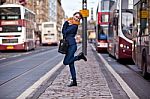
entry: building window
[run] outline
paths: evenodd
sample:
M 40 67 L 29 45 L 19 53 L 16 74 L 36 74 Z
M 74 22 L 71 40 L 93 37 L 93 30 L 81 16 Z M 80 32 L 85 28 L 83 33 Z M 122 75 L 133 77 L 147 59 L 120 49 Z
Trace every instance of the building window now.
M 38 16 L 39 14 L 39 10 L 37 8 L 36 12 Z
M 36 1 L 36 4 L 39 5 L 39 1 Z

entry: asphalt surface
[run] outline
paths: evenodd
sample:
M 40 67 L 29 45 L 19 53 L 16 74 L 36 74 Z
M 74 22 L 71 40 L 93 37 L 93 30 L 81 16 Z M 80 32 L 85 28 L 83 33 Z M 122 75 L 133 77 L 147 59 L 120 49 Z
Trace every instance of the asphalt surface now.
M 49 71 L 61 61 L 63 57 L 63 55 L 59 54 L 57 51 L 57 47 L 51 48 L 53 47 L 42 47 L 37 50 L 33 51 L 25 52 L 18 52 L 20 53 L 14 52 L 4 52 L 2 53 L 5 58 L 1 58 L 0 63 L 0 99 L 14 99 L 17 97 L 38 80 L 45 74 Z M 8 56 L 10 55 L 11 57 Z M 4 55 L 5 54 L 7 55 Z
M 131 63 L 126 64 L 124 64 L 128 62 L 120 63 L 118 63 L 115 59 L 111 57 L 107 54 L 102 54 L 102 55 L 113 68 L 123 79 L 136 94 L 141 99 L 150 99 L 150 76 L 148 79 L 144 79 L 141 74 L 141 70 L 135 65 L 131 65 Z

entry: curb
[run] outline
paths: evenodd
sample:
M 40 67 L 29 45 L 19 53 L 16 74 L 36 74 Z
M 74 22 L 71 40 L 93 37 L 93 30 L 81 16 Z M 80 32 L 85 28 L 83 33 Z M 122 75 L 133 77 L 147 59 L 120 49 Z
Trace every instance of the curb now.
M 100 59 L 102 60 L 105 65 L 103 66 L 107 66 L 106 67 L 115 78 L 118 82 L 122 88 L 128 96 L 130 99 L 139 99 L 139 98 L 132 90 L 127 84 L 119 75 L 119 74 L 115 72 L 115 71 L 108 63 L 103 57 L 101 54 L 97 54 Z M 92 44 L 91 46 L 94 51 L 95 49 L 93 45 Z
M 24 99 L 32 97 L 30 98 L 32 98 L 34 93 L 36 93 L 36 90 L 37 92 L 40 87 L 41 86 L 45 84 L 45 82 L 46 82 L 51 78 L 53 74 L 59 70 L 63 65 L 63 58 L 62 61 L 55 66 L 48 72 L 37 81 L 27 89 L 20 95 L 15 99 Z M 80 45 L 77 50 L 78 51 L 81 47 L 81 45 Z

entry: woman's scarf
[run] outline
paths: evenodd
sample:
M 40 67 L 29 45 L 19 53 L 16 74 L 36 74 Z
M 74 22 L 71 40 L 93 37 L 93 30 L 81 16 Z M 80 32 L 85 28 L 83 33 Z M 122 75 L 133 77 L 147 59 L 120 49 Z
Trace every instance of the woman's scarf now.
M 73 17 L 70 17 L 70 19 L 69 17 L 67 21 L 71 22 L 70 23 L 70 24 L 74 24 L 79 25 L 80 23 L 80 22 L 73 19 Z

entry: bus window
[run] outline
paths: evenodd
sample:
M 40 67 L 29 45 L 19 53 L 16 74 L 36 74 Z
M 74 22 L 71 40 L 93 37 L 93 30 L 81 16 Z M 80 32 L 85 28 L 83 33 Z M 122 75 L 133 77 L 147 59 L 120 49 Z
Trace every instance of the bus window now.
M 6 32 L 11 32 L 9 33 L 16 32 L 21 32 L 22 30 L 21 26 L 18 26 L 18 20 L 16 19 L 21 19 L 21 12 L 19 7 L 3 7 L 1 8 L 0 9 L 0 20 L 2 20 L 1 23 L 2 27 L 1 25 L 1 30 L 0 31 L 1 33 Z
M 4 20 L 8 20 L 21 19 L 21 15 L 20 8 L 18 7 L 7 7 L 5 8 L 0 8 L 0 19 Z
M 103 14 L 102 14 L 101 18 L 101 22 L 109 22 L 109 15 Z
M 50 27 L 54 27 L 54 24 L 44 24 L 44 28 Z
M 125 36 L 130 39 L 132 38 L 132 33 L 133 19 L 133 14 L 128 12 L 123 12 L 122 15 L 122 31 Z

